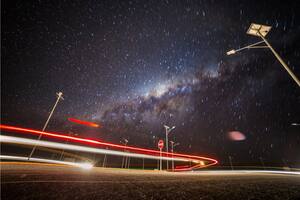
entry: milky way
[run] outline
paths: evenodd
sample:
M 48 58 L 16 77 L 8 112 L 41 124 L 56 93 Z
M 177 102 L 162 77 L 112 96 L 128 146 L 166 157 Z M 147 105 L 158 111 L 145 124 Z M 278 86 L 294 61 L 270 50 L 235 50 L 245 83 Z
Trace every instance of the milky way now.
M 65 100 L 60 102 L 49 125 L 48 130 L 71 131 L 77 132 L 82 136 L 91 136 L 119 143 L 121 138 L 127 138 L 130 144 L 156 149 L 157 140 L 164 137 L 164 124 L 176 127 L 169 139 L 179 141 L 178 151 L 216 156 L 223 163 L 227 164 L 229 155 L 236 164 L 260 163 L 259 157 L 263 157 L 268 164 L 281 166 L 284 161 L 294 166 L 299 166 L 300 143 L 299 126 L 290 125 L 300 122 L 300 90 L 268 49 L 247 50 L 232 56 L 227 56 L 225 51 L 259 41 L 256 37 L 245 34 L 251 22 L 266 24 L 273 27 L 267 38 L 296 74 L 300 77 L 300 18 L 297 10 L 298 2 L 281 3 L 274 1 L 257 2 L 215 1 L 164 1 L 100 1 L 44 2 L 4 1 L 2 8 L 3 17 L 2 28 L 1 118 L 3 123 L 41 129 L 55 100 L 55 92 L 63 91 Z M 85 128 L 72 124 L 66 119 L 70 117 L 100 123 L 102 128 L 95 129 Z M 237 131 L 246 136 L 244 140 L 233 141 L 228 138 L 228 133 Z

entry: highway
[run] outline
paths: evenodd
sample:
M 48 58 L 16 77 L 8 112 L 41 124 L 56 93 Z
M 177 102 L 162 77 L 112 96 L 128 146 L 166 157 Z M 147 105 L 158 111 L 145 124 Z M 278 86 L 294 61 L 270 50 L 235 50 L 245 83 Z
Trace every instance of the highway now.
M 216 171 L 186 172 L 164 172 L 145 170 L 135 170 L 103 168 L 99 168 L 85 169 L 57 164 L 28 163 L 22 162 L 1 162 L 1 199 L 295 199 L 300 198 L 300 175 L 279 173 L 251 171 Z

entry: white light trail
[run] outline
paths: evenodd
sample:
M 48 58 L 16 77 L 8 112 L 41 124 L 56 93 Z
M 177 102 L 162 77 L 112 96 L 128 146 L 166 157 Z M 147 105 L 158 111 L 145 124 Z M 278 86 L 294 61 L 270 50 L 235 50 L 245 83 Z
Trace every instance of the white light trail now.
M 59 164 L 74 166 L 79 167 L 85 169 L 91 169 L 93 166 L 93 164 L 87 162 L 85 163 L 80 163 L 70 162 L 55 160 L 48 159 L 34 158 L 30 158 L 30 161 L 46 163 Z M 28 161 L 28 157 L 15 156 L 5 155 L 0 155 L 0 159 L 3 160 L 13 160 L 24 161 Z
M 161 158 L 158 156 L 150 155 L 135 153 L 125 152 L 113 150 L 95 148 L 76 145 L 70 144 L 65 144 L 40 140 L 29 139 L 25 138 L 17 137 L 10 136 L 0 135 L 0 142 L 7 143 L 15 144 L 28 145 L 30 146 L 35 145 L 39 146 L 44 147 L 74 151 L 86 152 L 90 153 L 103 154 L 121 156 L 125 156 L 139 158 L 153 159 L 157 160 Z M 173 157 L 162 157 L 163 160 L 168 160 L 181 161 L 188 162 L 190 161 L 195 162 L 199 162 L 192 159 L 186 159 L 173 156 L 175 157 L 171 158 Z
M 243 173 L 247 174 L 262 173 L 267 174 L 265 173 L 279 174 L 296 175 L 300 175 L 300 172 L 298 171 L 292 171 L 274 170 L 204 170 L 202 171 L 196 171 L 186 172 L 189 173 L 201 173 L 205 174 L 209 173 L 214 174 L 239 174 Z

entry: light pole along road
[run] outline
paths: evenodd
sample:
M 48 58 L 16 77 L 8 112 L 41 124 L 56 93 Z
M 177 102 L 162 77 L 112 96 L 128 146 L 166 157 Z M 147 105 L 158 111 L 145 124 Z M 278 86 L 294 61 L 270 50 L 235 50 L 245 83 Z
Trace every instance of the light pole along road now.
M 63 96 L 62 98 L 63 93 L 62 92 L 58 92 L 57 95 L 57 99 L 54 106 L 53 107 L 47 120 L 42 130 L 42 132 L 44 132 L 50 120 L 50 118 L 51 118 L 58 103 L 60 99 L 64 100 Z M 37 146 L 35 144 L 28 158 L 29 161 L 32 156 Z M 40 134 L 38 138 L 38 140 L 40 140 L 42 136 L 42 134 Z
M 252 23 L 249 28 L 247 32 L 247 34 L 260 37 L 262 40 L 262 41 L 243 47 L 238 49 L 234 49 L 227 52 L 226 54 L 229 55 L 235 54 L 236 52 L 241 51 L 245 49 L 260 48 L 269 48 L 278 60 L 289 74 L 297 84 L 299 88 L 300 86 L 300 82 L 298 78 L 297 77 L 288 66 L 282 59 L 279 55 L 273 48 L 270 43 L 266 40 L 265 36 L 267 35 L 271 28 L 271 26 L 269 26 L 258 24 Z M 264 43 L 268 46 L 256 46 L 258 45 L 263 43 Z
M 127 161 L 128 157 L 127 156 L 123 156 L 122 161 L 122 168 L 127 168 Z M 129 141 L 127 139 L 123 138 L 124 142 L 122 141 L 119 142 L 124 145 L 126 149 L 127 144 Z M 125 148 L 124 151 L 125 152 L 126 152 Z
M 170 141 L 171 145 L 171 147 L 172 157 L 173 159 L 174 147 L 175 147 L 179 145 L 181 143 L 175 143 L 174 141 Z M 172 159 L 172 171 L 174 171 L 174 160 Z
M 174 129 L 175 129 L 175 126 L 174 126 L 171 128 L 166 125 L 164 125 L 166 137 L 166 151 L 168 154 L 168 136 L 170 132 Z M 168 159 L 167 162 L 167 171 L 169 168 L 168 163 Z

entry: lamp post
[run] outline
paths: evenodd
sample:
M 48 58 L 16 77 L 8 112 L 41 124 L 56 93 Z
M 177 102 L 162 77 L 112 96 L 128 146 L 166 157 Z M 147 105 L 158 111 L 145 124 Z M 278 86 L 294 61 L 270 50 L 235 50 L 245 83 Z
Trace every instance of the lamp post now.
M 127 162 L 127 157 L 125 156 L 123 156 L 122 163 L 122 168 L 126 168 Z M 128 140 L 124 138 L 123 137 L 124 142 L 122 141 L 119 142 L 124 145 L 126 148 L 128 141 Z M 126 151 L 124 147 L 124 153 Z
M 60 99 L 64 100 L 63 96 L 62 98 L 63 93 L 61 92 L 56 93 L 57 95 L 57 99 L 52 109 L 46 122 L 42 130 L 42 132 L 44 132 L 49 122 L 51 117 L 52 117 L 54 111 Z M 28 158 L 29 161 L 32 156 L 37 146 L 38 145 L 35 145 L 32 150 Z M 42 134 L 40 134 L 38 138 L 38 140 L 40 140 L 42 136 Z
M 65 149 L 63 149 L 60 156 L 60 160 L 64 159 L 63 158 L 63 154 L 64 156 Z M 71 131 L 70 130 L 68 136 L 70 136 L 74 134 L 75 136 L 79 134 L 75 134 Z M 64 143 L 68 144 L 69 140 L 68 138 L 67 141 Z
M 103 160 L 102 168 L 103 166 L 103 168 L 106 167 L 107 161 L 107 154 L 105 154 Z M 108 147 L 105 148 L 108 149 Z
M 126 157 L 127 159 L 127 167 L 125 167 L 129 169 L 130 167 L 130 157 Z
M 166 137 L 166 146 L 167 158 L 168 156 L 168 136 L 170 132 L 174 129 L 175 129 L 175 126 L 174 126 L 171 128 L 166 125 L 164 125 Z M 168 169 L 168 159 L 167 161 L 167 171 Z
M 230 167 L 231 165 L 231 170 L 234 170 L 232 163 L 232 158 L 229 154 L 228 158 L 229 156 Z
M 262 157 L 259 157 L 259 158 L 264 169 L 265 170 L 266 170 L 264 162 Z
M 290 171 L 291 170 L 287 163 L 285 159 L 282 159 L 282 160 L 284 164 L 283 169 L 286 170 Z
M 172 159 L 172 171 L 174 171 L 174 162 L 173 158 L 174 148 L 175 147 L 179 145 L 179 143 L 175 143 L 174 141 L 170 141 L 171 145 Z
M 269 42 L 267 41 L 265 37 L 269 32 L 271 28 L 271 26 L 269 26 L 258 24 L 252 23 L 249 28 L 247 32 L 247 34 L 259 37 L 263 40 L 262 41 L 255 43 L 239 49 L 234 49 L 227 52 L 226 54 L 229 55 L 235 54 L 237 52 L 245 49 L 258 48 L 269 48 L 278 60 L 289 74 L 297 84 L 299 88 L 300 86 L 300 82 L 298 78 L 297 77 L 288 66 L 282 59 L 279 55 L 273 48 Z M 263 43 L 267 46 L 256 46 L 258 45 L 262 43 Z

